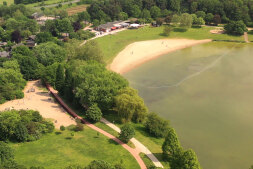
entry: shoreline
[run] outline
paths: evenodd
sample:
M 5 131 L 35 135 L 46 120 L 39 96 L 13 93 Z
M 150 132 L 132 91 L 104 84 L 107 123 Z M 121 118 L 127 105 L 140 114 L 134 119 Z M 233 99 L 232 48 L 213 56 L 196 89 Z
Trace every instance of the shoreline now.
M 147 62 L 157 58 L 161 56 L 172 52 L 190 47 L 201 44 L 207 43 L 213 41 L 210 39 L 199 40 L 181 39 L 162 39 L 160 40 L 155 40 L 145 41 L 135 42 L 129 45 L 118 54 L 114 59 L 112 63 L 108 66 L 110 70 L 120 74 L 123 74 Z

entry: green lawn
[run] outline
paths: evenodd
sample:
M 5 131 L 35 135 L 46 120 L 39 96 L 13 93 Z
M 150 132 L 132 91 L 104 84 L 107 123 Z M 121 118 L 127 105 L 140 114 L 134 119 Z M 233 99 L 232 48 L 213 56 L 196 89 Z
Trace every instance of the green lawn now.
M 28 143 L 12 144 L 12 146 L 15 150 L 15 157 L 18 163 L 22 164 L 26 166 L 43 166 L 47 169 L 60 169 L 65 167 L 71 164 L 79 164 L 85 166 L 93 160 L 104 160 L 112 164 L 120 163 L 122 160 L 124 166 L 128 169 L 138 169 L 139 166 L 135 159 L 130 155 L 130 153 L 121 146 L 110 140 L 101 134 L 97 138 L 97 134 L 98 133 L 87 127 L 85 127 L 84 131 L 75 133 L 74 137 L 71 137 L 71 132 L 66 130 L 60 134 L 53 133 L 42 137 L 40 140 Z
M 253 30 L 252 30 L 248 32 L 248 35 L 249 41 L 253 42 Z
M 209 31 L 214 28 L 209 27 L 197 28 L 192 28 L 185 32 L 177 32 L 173 31 L 169 37 L 167 37 L 163 36 L 163 27 L 153 28 L 148 26 L 140 29 L 130 30 L 123 31 L 113 35 L 110 35 L 95 39 L 98 43 L 102 50 L 105 56 L 105 60 L 107 64 L 108 63 L 112 62 L 113 58 L 128 45 L 134 42 L 139 41 L 152 40 L 156 39 L 169 38 L 179 38 L 198 39 L 196 40 L 204 39 L 225 40 L 231 40 L 242 41 L 244 40 L 242 36 L 232 36 L 225 34 L 211 34 Z
M 45 2 L 44 0 L 44 5 L 42 6 L 46 5 L 50 5 L 53 4 L 62 3 L 66 1 L 64 0 L 46 0 Z M 35 2 L 37 3 L 28 4 L 25 6 L 32 7 L 38 7 L 41 6 L 39 5 L 43 3 L 39 2 Z M 67 0 L 66 2 L 68 2 Z

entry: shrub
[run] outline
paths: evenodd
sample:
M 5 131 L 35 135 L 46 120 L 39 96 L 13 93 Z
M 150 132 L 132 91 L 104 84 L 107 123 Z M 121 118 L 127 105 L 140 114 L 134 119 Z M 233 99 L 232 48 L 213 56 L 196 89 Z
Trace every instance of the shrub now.
M 23 123 L 19 123 L 16 128 L 15 131 L 14 136 L 15 134 L 15 139 L 20 142 L 24 142 L 28 140 L 29 136 L 28 131 L 26 127 Z
M 100 109 L 97 105 L 98 104 L 94 104 L 90 107 L 89 108 L 86 113 L 88 119 L 92 121 L 92 122 L 96 122 L 100 121 L 102 117 L 102 113 Z
M 125 124 L 125 125 L 121 127 L 120 137 L 119 135 L 120 140 L 121 140 L 126 143 L 132 138 L 134 137 L 135 133 L 134 128 L 129 124 Z
M 110 166 L 112 165 L 102 160 L 95 160 L 93 161 L 86 167 L 84 168 L 87 169 L 113 169 L 113 166 Z
M 224 28 L 227 33 L 233 35 L 243 35 L 245 31 L 246 32 L 248 31 L 246 26 L 243 21 L 231 21 L 231 22 L 225 25 Z
M 156 137 L 162 137 L 166 136 L 166 134 L 169 128 L 169 123 L 168 121 L 161 118 L 155 113 L 150 113 L 147 117 L 147 122 L 146 120 L 145 126 L 148 132 L 152 135 Z
M 66 128 L 62 125 L 61 124 L 60 129 L 61 131 L 65 131 Z

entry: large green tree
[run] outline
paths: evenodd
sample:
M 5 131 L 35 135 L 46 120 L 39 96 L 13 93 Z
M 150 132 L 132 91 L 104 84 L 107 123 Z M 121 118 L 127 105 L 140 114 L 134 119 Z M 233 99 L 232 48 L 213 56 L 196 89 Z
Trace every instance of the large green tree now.
M 119 129 L 121 129 L 119 137 L 120 139 L 121 140 L 126 143 L 128 143 L 130 139 L 134 137 L 135 133 L 134 129 L 130 124 L 126 124 L 124 125 Z

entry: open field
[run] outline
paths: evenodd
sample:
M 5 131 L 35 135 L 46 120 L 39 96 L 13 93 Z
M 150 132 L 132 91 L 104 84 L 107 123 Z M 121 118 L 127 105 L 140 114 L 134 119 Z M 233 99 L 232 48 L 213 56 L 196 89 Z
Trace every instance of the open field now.
M 253 30 L 252 30 L 248 32 L 248 35 L 249 41 L 253 42 Z
M 71 164 L 79 164 L 85 166 L 94 160 L 103 160 L 108 162 L 112 164 L 121 163 L 123 160 L 123 164 L 127 169 L 131 169 L 133 168 L 138 169 L 139 167 L 136 161 L 121 145 L 117 144 L 113 141 L 108 139 L 102 135 L 97 135 L 97 133 L 91 129 L 85 126 L 85 131 L 73 133 L 76 134 L 72 137 L 70 131 L 66 130 L 61 133 L 57 132 L 42 137 L 40 140 L 32 142 L 26 143 L 12 144 L 12 146 L 15 150 L 15 157 L 18 163 L 28 166 L 43 166 L 47 169 L 61 169 Z
M 200 40 L 204 39 L 223 40 L 229 40 L 244 41 L 243 36 L 232 36 L 225 34 L 212 34 L 211 35 L 210 30 L 214 28 L 209 27 L 197 28 L 192 28 L 185 32 L 178 32 L 172 31 L 170 36 L 167 37 L 163 36 L 163 27 L 154 28 L 150 27 L 145 27 L 140 29 L 128 30 L 112 35 L 110 35 L 95 39 L 98 43 L 102 50 L 105 56 L 105 59 L 106 63 L 111 63 L 115 56 L 121 51 L 128 45 L 134 42 L 140 41 L 151 40 L 169 38 L 183 38 Z
M 85 11 L 86 11 L 87 5 L 81 5 L 73 7 L 67 9 L 68 15 L 70 16 L 75 14 L 78 13 Z

